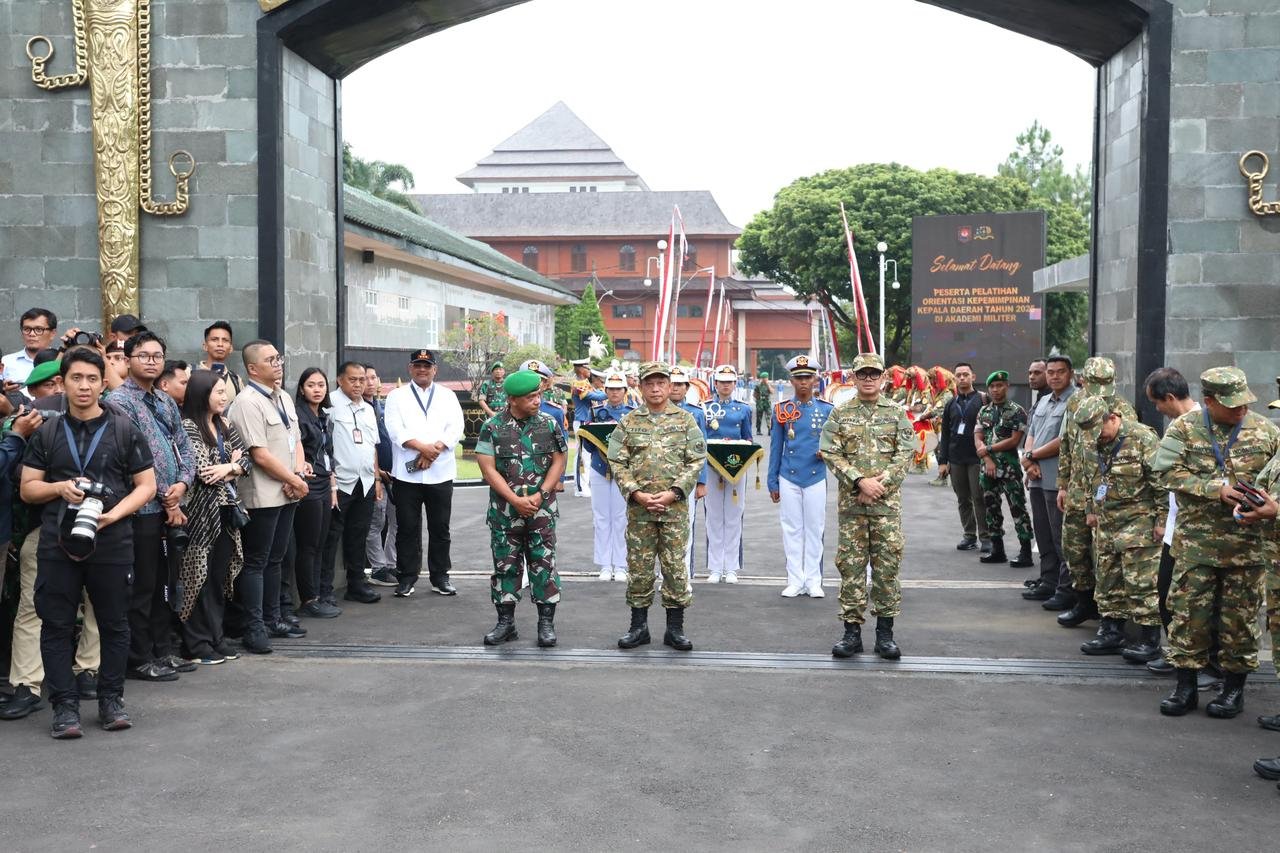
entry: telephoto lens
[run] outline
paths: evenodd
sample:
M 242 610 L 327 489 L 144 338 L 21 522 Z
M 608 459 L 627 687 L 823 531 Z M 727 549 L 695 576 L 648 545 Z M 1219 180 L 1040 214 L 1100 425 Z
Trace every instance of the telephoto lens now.
M 76 487 L 85 493 L 85 498 L 77 505 L 68 506 L 76 513 L 69 536 L 89 542 L 94 542 L 98 529 L 101 515 L 104 509 L 104 498 L 111 496 L 111 490 L 103 484 L 87 480 L 79 480 Z

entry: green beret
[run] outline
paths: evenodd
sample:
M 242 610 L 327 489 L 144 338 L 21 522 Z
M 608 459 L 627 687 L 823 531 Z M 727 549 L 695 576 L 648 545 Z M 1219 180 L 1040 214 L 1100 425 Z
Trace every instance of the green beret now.
M 986 385 L 990 385 L 994 382 L 1009 382 L 1009 372 L 1002 370 L 998 370 L 991 373 L 987 378 Z
M 504 365 L 502 361 L 495 361 L 490 368 L 490 372 L 500 368 L 504 368 Z
M 504 390 L 509 397 L 518 397 L 533 393 L 541 388 L 541 377 L 535 372 L 528 370 L 521 370 L 513 373 L 505 378 L 503 385 Z
M 49 380 L 59 375 L 60 365 L 60 359 L 44 362 L 34 367 L 25 381 L 25 387 L 33 387 Z

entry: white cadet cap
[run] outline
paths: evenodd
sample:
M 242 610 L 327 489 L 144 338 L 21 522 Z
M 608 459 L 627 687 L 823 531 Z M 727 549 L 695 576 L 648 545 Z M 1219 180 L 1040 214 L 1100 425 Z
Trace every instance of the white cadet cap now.
M 604 385 L 605 389 L 614 388 L 628 388 L 625 376 L 621 373 L 614 372 L 607 375 Z
M 735 367 L 730 364 L 723 364 L 716 367 L 712 378 L 714 382 L 725 381 L 737 382 L 738 378 L 738 373 Z

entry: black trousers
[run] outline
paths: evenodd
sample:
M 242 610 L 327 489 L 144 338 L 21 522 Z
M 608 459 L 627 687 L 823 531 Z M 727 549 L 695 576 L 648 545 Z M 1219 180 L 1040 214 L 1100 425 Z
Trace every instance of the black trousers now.
M 1033 531 L 1040 554 L 1040 580 L 1042 584 L 1053 585 L 1057 591 L 1064 592 L 1071 589 L 1071 579 L 1068 565 L 1062 557 L 1062 514 L 1057 508 L 1057 490 L 1048 490 L 1031 486 L 1028 490 L 1028 499 L 1032 512 Z
M 224 587 L 233 550 L 233 542 L 231 534 L 224 525 L 222 531 L 210 548 L 207 576 L 189 616 L 181 629 L 184 656 L 191 657 L 211 656 L 215 647 L 224 641 L 223 624 L 225 605 Z
M 327 490 L 322 493 L 312 493 L 297 504 L 293 521 L 293 533 L 296 549 L 294 561 L 294 574 L 299 601 L 305 604 L 321 595 L 322 554 L 327 538 L 331 513 L 330 504 L 332 500 Z
M 1171 584 L 1175 562 L 1169 545 L 1165 544 L 1162 548 L 1162 552 L 1157 581 L 1159 610 L 1162 623 L 1167 633 L 1173 615 L 1167 605 L 1167 599 Z M 1221 593 L 1220 588 L 1215 594 L 1210 618 L 1209 631 L 1210 644 L 1209 649 L 1210 666 L 1216 670 L 1220 649 L 1219 631 L 1221 607 Z
M 42 621 L 40 643 L 46 685 L 53 706 L 66 702 L 78 702 L 79 697 L 73 670 L 75 651 L 74 635 L 80 603 L 86 589 L 97 620 L 101 642 L 101 660 L 98 675 L 99 698 L 123 696 L 125 673 L 130 652 L 130 623 L 129 618 L 130 584 L 134 566 L 129 562 L 99 562 L 91 558 L 82 562 L 39 556 L 34 590 L 35 611 Z
M 137 514 L 132 517 L 134 550 L 134 575 L 128 611 L 128 618 L 130 630 L 129 665 L 136 666 L 173 654 L 172 631 L 172 614 L 170 605 L 169 569 L 162 542 L 165 529 L 165 513 Z
M 427 565 L 430 583 L 437 584 L 447 580 L 450 567 L 450 536 L 449 529 L 453 488 L 453 481 L 436 484 L 422 484 L 396 480 L 393 494 L 397 523 L 397 576 L 402 580 L 412 580 L 420 576 L 422 565 L 422 512 L 426 510 L 428 539 L 427 554 Z
M 290 503 L 283 506 L 248 510 L 251 522 L 241 531 L 244 566 L 236 582 L 237 606 L 228 608 L 228 616 L 248 634 L 255 635 L 263 633 L 267 622 L 275 623 L 280 617 L 281 567 L 292 536 L 292 525 L 296 504 Z
M 348 585 L 364 582 L 364 571 L 367 537 L 375 506 L 373 489 L 365 493 L 362 483 L 357 479 L 351 494 L 338 490 L 338 506 L 332 513 L 325 545 L 319 581 L 320 596 L 332 595 L 337 554 L 340 546 Z

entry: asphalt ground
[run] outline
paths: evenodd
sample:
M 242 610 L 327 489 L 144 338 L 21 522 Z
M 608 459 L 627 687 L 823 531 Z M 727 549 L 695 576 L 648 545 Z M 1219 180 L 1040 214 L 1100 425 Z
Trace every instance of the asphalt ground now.
M 117 735 L 97 731 L 92 703 L 84 703 L 85 739 L 57 744 L 48 738 L 49 709 L 0 726 L 0 760 L 11 781 L 0 800 L 0 850 L 86 849 L 489 850 L 512 846 L 542 849 L 931 850 L 1272 849 L 1280 835 L 1280 792 L 1249 770 L 1254 758 L 1280 754 L 1280 736 L 1254 725 L 1256 714 L 1280 712 L 1280 691 L 1268 666 L 1249 683 L 1245 714 L 1235 720 L 1160 717 L 1155 708 L 1171 683 L 1113 659 L 1087 659 L 1077 651 L 1090 629 L 1059 629 L 1051 615 L 1017 595 L 1029 571 L 981 565 L 974 554 L 954 551 L 959 526 L 951 491 L 908 480 L 900 665 L 865 655 L 846 665 L 828 654 L 839 633 L 834 570 L 828 567 L 826 599 L 781 599 L 784 572 L 776 511 L 763 491 L 748 490 L 743 583 L 733 586 L 697 583 L 685 624 L 697 650 L 684 656 L 658 645 L 624 654 L 615 645 L 628 620 L 621 583 L 594 580 L 588 500 L 563 498 L 559 558 L 564 584 L 556 650 L 536 650 L 532 604 L 519 607 L 520 639 L 497 650 L 480 646 L 494 616 L 487 589 L 488 552 L 483 489 L 459 489 L 454 502 L 453 551 L 456 598 L 433 595 L 424 580 L 414 597 L 346 607 L 338 620 L 308 620 L 306 640 L 276 642 L 276 654 L 201 669 L 172 684 L 127 684 L 127 700 L 137 726 Z M 834 553 L 834 487 L 829 495 L 827 549 Z

